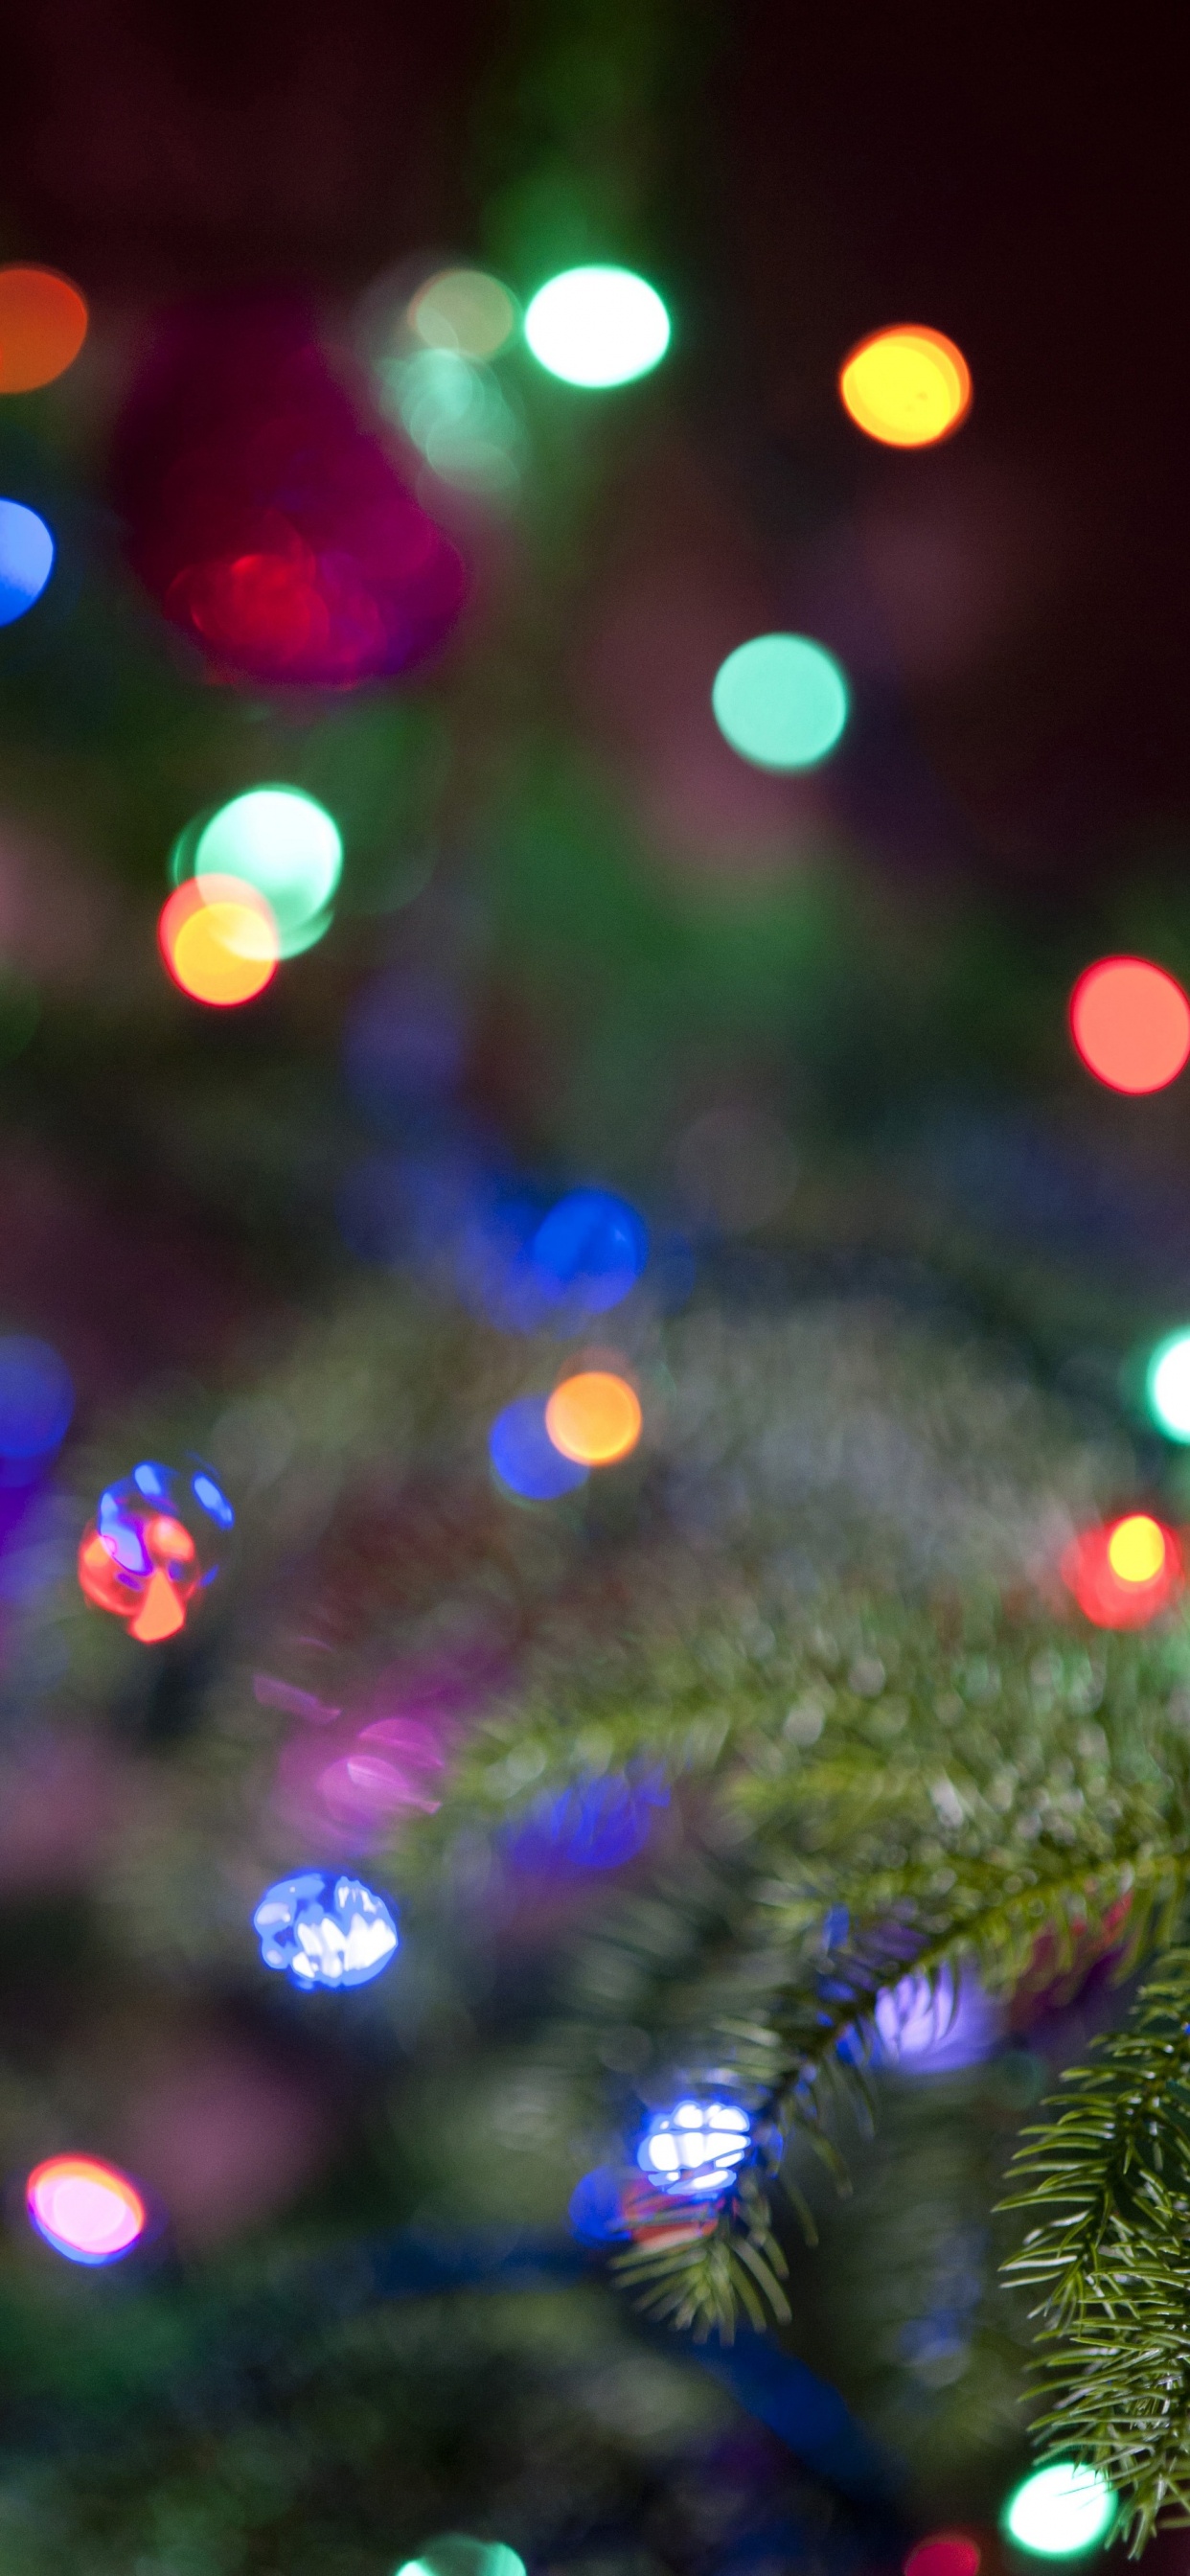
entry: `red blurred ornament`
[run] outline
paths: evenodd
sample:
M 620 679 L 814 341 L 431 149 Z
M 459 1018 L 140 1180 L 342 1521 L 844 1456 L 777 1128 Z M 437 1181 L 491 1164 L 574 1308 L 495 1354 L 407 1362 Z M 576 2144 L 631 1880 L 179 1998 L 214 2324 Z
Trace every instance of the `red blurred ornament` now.
M 904 2559 L 903 2576 L 978 2576 L 982 2554 L 978 2543 L 968 2534 L 952 2531 L 945 2531 L 928 2536 L 917 2544 Z
M 464 606 L 466 575 L 458 553 L 403 482 L 381 430 L 333 372 L 305 315 L 288 304 L 184 314 L 176 320 L 126 413 L 116 443 L 116 482 L 135 568 L 167 616 L 227 669 L 277 684 L 345 687 L 415 667 L 442 646 Z
M 659 2192 L 643 2174 L 630 2176 L 624 2184 L 621 2203 L 622 2216 L 635 2242 L 646 2244 L 655 2251 L 695 2243 L 713 2231 L 719 2218 L 720 2200 L 684 2200 L 673 2193 Z
M 1174 1531 L 1142 1514 L 1134 1514 L 1080 1534 L 1061 1558 L 1061 1576 L 1086 1617 L 1098 1626 L 1116 1630 L 1143 1626 L 1178 1599 L 1186 1586 L 1182 1549 Z

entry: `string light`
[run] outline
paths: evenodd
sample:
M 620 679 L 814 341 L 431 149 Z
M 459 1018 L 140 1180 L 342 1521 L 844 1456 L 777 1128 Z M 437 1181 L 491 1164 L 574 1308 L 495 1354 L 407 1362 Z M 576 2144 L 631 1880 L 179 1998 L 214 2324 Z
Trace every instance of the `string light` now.
M 218 1578 L 224 1535 L 234 1526 L 235 1510 L 207 1470 L 188 1476 L 156 1461 L 141 1461 L 127 1477 L 106 1488 L 100 1496 L 95 1518 L 84 1530 L 77 1557 L 78 1579 L 85 1598 L 95 1607 L 128 1621 L 130 1634 L 141 1644 L 156 1644 L 182 1631 L 191 1602 Z
M 1146 1374 L 1146 1392 L 1149 1408 L 1158 1427 L 1169 1439 L 1190 1444 L 1190 1328 L 1183 1327 L 1166 1337 L 1151 1354 Z
M 287 1973 L 291 1983 L 305 1992 L 320 1987 L 338 1991 L 369 1983 L 387 1967 L 400 1947 L 397 1926 L 385 1900 L 350 1874 L 311 1870 L 267 1888 L 252 1916 L 265 1967 Z
M 58 1447 L 70 1423 L 74 1408 L 74 1388 L 64 1363 L 54 1348 L 38 1338 L 21 1335 L 0 1336 L 0 1457 L 7 1472 L 6 1481 L 19 1481 L 22 1469 L 32 1476 L 39 1462 Z
M 642 1425 L 641 1402 L 628 1382 L 612 1372 L 589 1369 L 563 1381 L 552 1393 L 545 1408 L 545 1424 L 550 1440 L 563 1456 L 586 1466 L 609 1465 L 627 1456 L 639 1441 Z
M 814 767 L 829 755 L 844 731 L 849 711 L 849 691 L 842 669 L 825 647 L 804 636 L 777 633 L 754 637 L 734 650 L 721 665 L 712 686 L 712 708 L 720 730 L 734 750 L 754 765 L 782 773 Z
M 1145 1094 L 1164 1087 L 1179 1074 L 1190 1056 L 1190 1001 L 1172 975 L 1146 960 L 1121 956 L 1100 960 L 1080 975 L 1069 1000 L 1069 1023 L 1075 1049 L 1090 1072 L 1106 1086 L 1130 1094 Z
M 665 305 L 655 289 L 636 273 L 615 265 L 583 265 L 558 274 L 533 296 L 525 315 L 524 336 L 533 356 L 546 371 L 568 383 L 590 389 L 610 388 L 634 381 L 656 367 L 669 347 L 671 328 Z
M 435 273 L 420 287 L 408 306 L 408 321 L 413 331 L 427 348 L 455 352 L 467 359 L 484 363 L 499 354 L 511 340 L 517 327 L 517 306 L 509 290 L 496 277 L 476 269 L 454 268 Z
M 38 512 L 13 499 L 0 499 L 0 628 L 16 622 L 32 608 L 45 590 L 53 567 L 55 550 L 52 534 Z
M 127 2254 L 143 2235 L 147 2224 L 146 2206 L 138 2190 L 118 2168 L 89 2157 L 61 2154 L 42 2163 L 29 2175 L 26 2186 L 26 2206 L 31 2223 L 54 2249 L 71 2261 L 93 2266 L 108 2264 Z
M 679 2102 L 672 2111 L 658 2113 L 649 2123 L 636 2155 L 640 2170 L 661 2190 L 685 2197 L 719 2196 L 728 2188 L 751 2146 L 751 2124 L 745 2111 L 737 2105 L 716 2100 L 708 2103 L 689 2100 Z
M 1063 2461 L 1046 2466 L 1025 2479 L 1010 2495 L 1001 2521 L 1005 2534 L 1019 2546 L 1037 2556 L 1064 2559 L 1081 2555 L 1106 2539 L 1117 2512 L 1117 2495 L 1100 2471 L 1077 2462 Z
M 493 1471 L 502 1486 L 522 1500 L 537 1502 L 556 1500 L 587 1482 L 588 1468 L 560 1450 L 546 1427 L 546 1401 L 541 1395 L 520 1398 L 502 1410 L 493 1423 L 489 1434 L 489 1454 Z
M 1184 1587 L 1184 1569 L 1181 1549 L 1174 1533 L 1147 1514 L 1130 1514 L 1107 1526 L 1082 1532 L 1065 1553 L 1061 1566 L 1062 1577 L 1086 1616 L 1099 1627 L 1126 1629 L 1145 1625 L 1178 1598 Z
M 627 1202 L 602 1189 L 580 1189 L 568 1193 L 554 1204 L 535 1231 L 528 1256 L 548 1295 L 578 1316 L 609 1311 L 626 1297 L 647 1265 L 649 1238 L 644 1221 Z
M 232 1007 L 250 1000 L 263 991 L 275 973 L 280 948 L 276 924 L 269 905 L 245 879 L 210 874 L 183 884 L 168 899 L 159 918 L 158 935 L 162 955 L 173 980 L 192 997 L 214 1007 Z
M 71 365 L 83 345 L 88 325 L 88 309 L 83 295 L 68 279 L 45 267 L 12 264 L 0 267 L 0 394 L 15 394 L 35 390 L 53 381 Z
M 979 2546 L 968 2534 L 947 2531 L 928 2536 L 910 2551 L 903 2562 L 903 2576 L 979 2576 L 981 2553 Z
M 972 397 L 971 374 L 960 350 L 947 336 L 923 325 L 898 325 L 873 333 L 852 349 L 839 372 L 839 391 L 846 410 L 863 433 L 882 443 L 902 447 L 929 446 L 952 434 L 969 414 Z
M 525 2564 L 516 2551 L 502 2543 L 477 2539 L 461 2533 L 450 2533 L 437 2537 L 423 2545 L 416 2558 L 406 2562 L 396 2571 L 396 2576 L 526 2576 Z
M 1109 1535 L 1107 1553 L 1112 1572 L 1122 1582 L 1134 1585 L 1150 1583 L 1161 1571 L 1165 1563 L 1166 1542 L 1159 1525 L 1147 1515 L 1136 1513 L 1117 1523 Z
M 170 865 L 175 884 L 222 875 L 249 885 L 265 902 L 276 926 L 278 956 L 288 958 L 312 946 L 330 926 L 331 904 L 341 878 L 344 855 L 342 838 L 334 818 L 317 800 L 295 786 L 267 785 L 248 790 L 186 829 L 175 846 Z

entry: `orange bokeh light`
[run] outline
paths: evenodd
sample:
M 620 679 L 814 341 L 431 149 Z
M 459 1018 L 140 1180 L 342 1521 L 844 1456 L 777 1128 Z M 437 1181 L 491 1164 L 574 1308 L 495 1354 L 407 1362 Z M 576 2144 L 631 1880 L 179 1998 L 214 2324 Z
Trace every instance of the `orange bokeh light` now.
M 643 1414 L 638 1397 L 626 1380 L 609 1371 L 587 1370 L 568 1378 L 555 1389 L 546 1406 L 545 1423 L 550 1440 L 562 1454 L 586 1466 L 611 1464 L 629 1454 L 639 1441 Z
M 195 1542 L 185 1526 L 168 1514 L 156 1514 L 143 1521 L 143 1537 L 153 1570 L 146 1579 L 123 1568 L 93 1521 L 84 1532 L 77 1558 L 78 1579 L 85 1598 L 99 1609 L 128 1620 L 130 1634 L 141 1643 L 160 1642 L 184 1628 L 188 1604 L 200 1586 Z
M 1084 972 L 1074 987 L 1069 1004 L 1069 1023 L 1075 1049 L 1088 1069 L 1106 1086 L 1131 1094 L 1144 1094 L 1164 1087 L 1180 1073 L 1190 1054 L 1190 1003 L 1178 982 L 1162 968 L 1136 957 L 1114 957 L 1098 961 Z
M 80 291 L 65 277 L 42 267 L 11 265 L 0 267 L 0 393 L 21 393 L 39 388 L 54 380 L 70 366 L 81 348 L 88 328 L 88 308 Z
M 1120 1628 L 1141 1627 L 1176 1600 L 1184 1590 L 1185 1572 L 1181 1547 L 1175 1533 L 1146 1514 L 1131 1514 L 1105 1527 L 1082 1532 L 1067 1551 L 1061 1565 L 1062 1577 L 1086 1617 L 1099 1627 Z
M 842 366 L 838 380 L 841 399 L 850 416 L 865 434 L 889 446 L 912 447 L 934 444 L 953 433 L 967 416 L 972 402 L 972 376 L 960 350 L 947 336 L 924 325 L 897 325 L 873 333 L 852 349 Z
M 231 1007 L 252 999 L 266 987 L 276 970 L 280 945 L 276 922 L 267 901 L 246 881 L 223 875 L 209 875 L 186 881 L 168 898 L 159 920 L 159 944 L 170 975 L 192 997 L 214 1007 Z

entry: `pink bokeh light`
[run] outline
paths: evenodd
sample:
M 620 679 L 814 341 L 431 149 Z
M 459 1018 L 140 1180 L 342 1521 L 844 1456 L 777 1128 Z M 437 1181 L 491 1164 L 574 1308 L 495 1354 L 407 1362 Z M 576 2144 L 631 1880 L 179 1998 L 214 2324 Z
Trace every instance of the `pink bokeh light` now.
M 45 2161 L 29 2175 L 25 2198 L 31 2222 L 48 2243 L 70 2260 L 94 2266 L 118 2260 L 144 2235 L 148 2214 L 140 2193 L 120 2170 L 93 2158 L 65 2154 Z

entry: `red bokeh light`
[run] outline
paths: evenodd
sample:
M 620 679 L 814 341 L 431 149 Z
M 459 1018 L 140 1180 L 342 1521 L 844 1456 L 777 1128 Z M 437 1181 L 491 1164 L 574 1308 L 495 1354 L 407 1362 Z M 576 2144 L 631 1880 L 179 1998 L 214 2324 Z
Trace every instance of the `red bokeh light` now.
M 622 2215 L 635 2242 L 647 2244 L 654 2252 L 694 2243 L 713 2232 L 719 2217 L 719 2203 L 683 2199 L 657 2190 L 644 2174 L 631 2176 L 625 2183 L 622 2198 Z
M 1117 1630 L 1143 1626 L 1180 1597 L 1185 1585 L 1184 1559 L 1175 1532 L 1157 1523 L 1164 1553 L 1155 1573 L 1141 1581 L 1123 1579 L 1113 1568 L 1110 1552 L 1114 1536 L 1126 1524 L 1118 1521 L 1081 1533 L 1063 1555 L 1061 1576 L 1086 1617 L 1098 1626 Z
M 1179 1074 L 1190 1056 L 1190 1002 L 1177 981 L 1161 967 L 1133 956 L 1099 960 L 1078 979 L 1070 999 L 1069 1020 L 1074 1046 L 1087 1068 L 1107 1086 L 1133 1095 L 1163 1088 Z
M 211 874 L 186 881 L 168 898 L 159 917 L 158 939 L 162 957 L 173 980 L 193 998 L 217 1008 L 235 1007 L 255 998 L 273 980 L 279 956 L 279 937 L 271 908 L 253 885 L 227 875 Z
M 149 1510 L 141 1517 L 141 1531 L 150 1563 L 149 1574 L 135 1574 L 123 1568 L 93 1521 L 84 1531 L 77 1558 L 78 1579 L 85 1598 L 96 1607 L 129 1622 L 129 1633 L 141 1643 L 158 1643 L 183 1629 L 188 1605 L 202 1585 L 192 1534 L 171 1515 Z
M 978 2543 L 968 2535 L 958 2532 L 946 2531 L 928 2536 L 911 2550 L 904 2561 L 903 2576 L 978 2576 L 982 2554 Z

